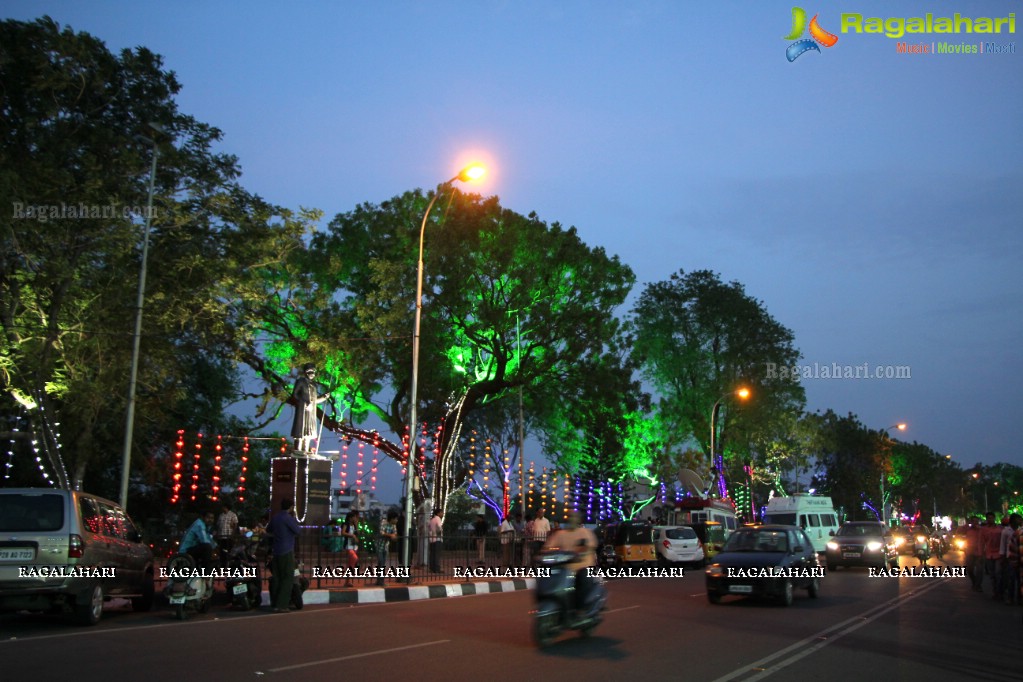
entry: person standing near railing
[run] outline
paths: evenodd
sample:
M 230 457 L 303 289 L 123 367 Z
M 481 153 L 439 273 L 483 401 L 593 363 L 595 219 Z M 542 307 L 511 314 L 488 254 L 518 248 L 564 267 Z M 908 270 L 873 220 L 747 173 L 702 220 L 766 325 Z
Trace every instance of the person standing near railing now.
M 381 521 L 376 540 L 376 550 L 378 563 L 378 567 L 382 572 L 387 566 L 388 554 L 391 541 L 397 540 L 397 524 L 398 514 L 394 511 L 389 511 L 385 520 Z M 383 573 L 378 578 L 376 585 L 382 587 L 385 583 Z
M 430 520 L 428 529 L 429 549 L 429 561 L 430 571 L 434 573 L 441 573 L 440 562 L 441 558 L 440 553 L 443 546 L 443 523 L 440 509 L 436 508 L 433 512 L 433 516 Z
M 516 531 L 508 516 L 506 516 L 502 521 L 499 527 L 499 532 L 502 554 L 502 563 L 504 568 L 512 568 L 513 554 Z
M 489 530 L 489 526 L 483 514 L 478 514 L 473 525 L 477 551 L 477 561 L 479 565 L 485 565 L 485 555 L 486 537 Z

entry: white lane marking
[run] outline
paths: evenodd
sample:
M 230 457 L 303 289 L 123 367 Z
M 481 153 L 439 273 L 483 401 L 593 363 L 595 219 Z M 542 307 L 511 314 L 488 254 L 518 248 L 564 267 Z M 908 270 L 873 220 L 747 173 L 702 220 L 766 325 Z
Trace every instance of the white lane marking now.
M 838 624 L 806 638 L 770 655 L 716 679 L 712 682 L 726 682 L 753 670 L 759 671 L 755 675 L 743 678 L 743 682 L 748 682 L 762 679 L 790 665 L 867 624 L 887 613 L 900 607 L 903 603 L 920 596 L 951 579 L 945 578 L 903 595 L 897 597 Z M 786 659 L 781 658 L 814 642 L 818 642 Z M 766 667 L 771 662 L 777 659 L 782 659 L 776 664 Z
M 612 613 L 641 608 L 639 605 L 634 605 L 632 606 L 622 607 L 605 611 L 604 613 Z
M 268 672 L 281 672 L 309 667 L 383 654 L 391 653 L 435 645 L 451 642 L 448 640 L 438 640 L 431 642 L 427 642 L 399 647 L 360 653 L 347 656 L 308 662 L 289 666 L 268 669 Z

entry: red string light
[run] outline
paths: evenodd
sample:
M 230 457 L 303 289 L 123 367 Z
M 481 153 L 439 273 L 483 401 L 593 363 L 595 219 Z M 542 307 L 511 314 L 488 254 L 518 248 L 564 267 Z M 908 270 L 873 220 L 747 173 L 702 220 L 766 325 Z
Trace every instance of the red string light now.
M 197 435 L 197 440 L 194 446 L 195 450 L 193 461 L 192 483 L 190 487 L 191 491 L 190 501 L 196 501 L 198 491 L 199 473 L 201 457 L 202 441 L 203 435 L 199 432 Z
M 184 430 L 177 430 L 178 437 L 175 443 L 174 461 L 172 475 L 172 482 L 173 480 L 171 503 L 177 503 L 180 498 L 180 491 L 182 486 L 183 452 L 185 443 L 184 440 Z
M 244 502 L 245 498 L 245 485 L 247 478 L 247 471 L 248 455 L 250 447 L 248 438 L 246 435 L 243 442 L 241 461 L 241 469 L 239 477 L 239 483 L 237 488 L 238 502 Z
M 223 447 L 222 444 L 222 435 L 217 434 L 217 442 L 215 446 L 215 451 L 212 481 L 212 493 L 211 497 L 212 501 L 217 501 L 221 489 L 220 484 L 221 477 L 220 477 Z

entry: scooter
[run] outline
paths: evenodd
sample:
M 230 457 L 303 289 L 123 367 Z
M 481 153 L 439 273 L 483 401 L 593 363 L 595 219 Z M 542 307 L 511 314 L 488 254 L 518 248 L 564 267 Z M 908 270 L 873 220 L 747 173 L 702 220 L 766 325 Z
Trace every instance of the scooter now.
M 233 606 L 242 610 L 248 610 L 260 606 L 262 602 L 262 581 L 259 568 L 259 562 L 255 555 L 256 541 L 253 536 L 253 532 L 249 529 L 240 539 L 231 550 L 228 559 L 228 565 L 229 577 L 224 581 L 228 593 L 231 597 Z
M 166 568 L 169 577 L 165 590 L 165 594 L 176 618 L 180 620 L 185 620 L 190 610 L 200 613 L 204 613 L 208 610 L 214 589 L 212 577 L 204 577 L 192 557 L 186 554 L 177 554 L 169 560 Z
M 542 569 L 549 569 L 549 575 L 536 577 L 536 595 L 537 607 L 534 613 L 534 634 L 538 647 L 546 647 L 565 630 L 578 630 L 583 637 L 588 636 L 602 621 L 602 612 L 606 607 L 607 595 L 603 580 L 599 575 L 587 578 L 590 584 L 581 604 L 577 603 L 577 575 L 568 566 L 579 558 L 576 552 L 559 549 L 552 549 L 541 553 L 538 558 L 538 566 Z
M 914 554 L 920 561 L 921 566 L 926 565 L 931 555 L 930 537 L 923 534 L 916 534 L 915 539 Z
M 948 541 L 946 536 L 943 532 L 936 530 L 930 535 L 930 548 L 931 554 L 937 556 L 938 560 L 943 560 L 944 553 L 948 550 Z

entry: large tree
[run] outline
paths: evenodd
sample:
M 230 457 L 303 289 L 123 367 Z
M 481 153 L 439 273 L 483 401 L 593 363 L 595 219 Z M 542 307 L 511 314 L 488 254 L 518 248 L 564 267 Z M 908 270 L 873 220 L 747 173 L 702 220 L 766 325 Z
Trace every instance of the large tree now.
M 179 111 L 174 98 L 181 88 L 173 72 L 164 69 L 161 57 L 142 47 L 111 53 L 101 41 L 45 18 L 32 22 L 0 21 L 0 205 L 13 208 L 0 212 L 0 382 L 7 413 L 25 411 L 59 485 L 79 485 L 90 471 L 105 469 L 120 458 L 148 188 L 153 153 L 158 152 L 141 344 L 134 453 L 157 442 L 171 442 L 190 405 L 206 403 L 216 416 L 230 398 L 216 382 L 182 380 L 199 366 L 214 367 L 219 383 L 234 386 L 236 350 L 249 334 L 248 321 L 239 317 L 239 301 L 252 290 L 248 283 L 257 270 L 301 246 L 308 215 L 291 215 L 246 192 L 239 185 L 236 158 L 212 151 L 222 132 Z M 116 488 L 100 491 L 114 497 Z
M 739 282 L 724 283 L 716 273 L 703 270 L 674 273 L 669 280 L 647 284 L 631 314 L 636 336 L 634 354 L 643 376 L 655 388 L 658 399 L 656 408 L 667 438 L 666 452 L 682 453 L 694 443 L 705 451 L 709 477 L 725 476 L 720 462 L 711 464 L 711 454 L 724 455 L 724 466 L 737 473 L 757 446 L 786 431 L 786 415 L 799 414 L 806 399 L 801 385 L 782 377 L 776 368 L 793 366 L 800 357 L 792 332 L 773 318 L 762 302 L 750 296 Z M 718 406 L 715 453 L 710 452 L 711 415 L 716 402 Z M 748 387 L 752 393 L 750 399 L 741 405 L 732 396 L 739 387 Z
M 527 404 L 537 396 L 558 396 L 558 387 L 571 386 L 618 332 L 620 324 L 613 314 L 629 292 L 635 277 L 629 268 L 600 249 L 587 246 L 575 230 L 502 208 L 495 197 L 484 198 L 447 188 L 427 224 L 419 374 L 417 434 L 427 430 L 431 443 L 416 471 L 420 477 L 432 471 L 431 488 L 439 506 L 465 474 L 458 462 L 459 437 L 466 418 L 492 401 L 508 398 L 521 386 L 527 394 Z M 348 438 L 379 441 L 381 452 L 400 461 L 409 413 L 410 362 L 420 222 L 431 196 L 414 190 L 377 205 L 365 204 L 335 217 L 326 230 L 317 234 L 287 272 L 308 272 L 307 278 L 286 277 L 284 269 L 266 279 L 265 305 L 250 312 L 263 325 L 265 344 L 250 348 L 253 363 L 274 395 L 286 399 L 289 374 L 298 362 L 312 360 L 324 367 L 342 418 L 326 417 L 326 425 Z M 367 425 L 370 415 L 382 422 L 395 436 L 385 441 Z

